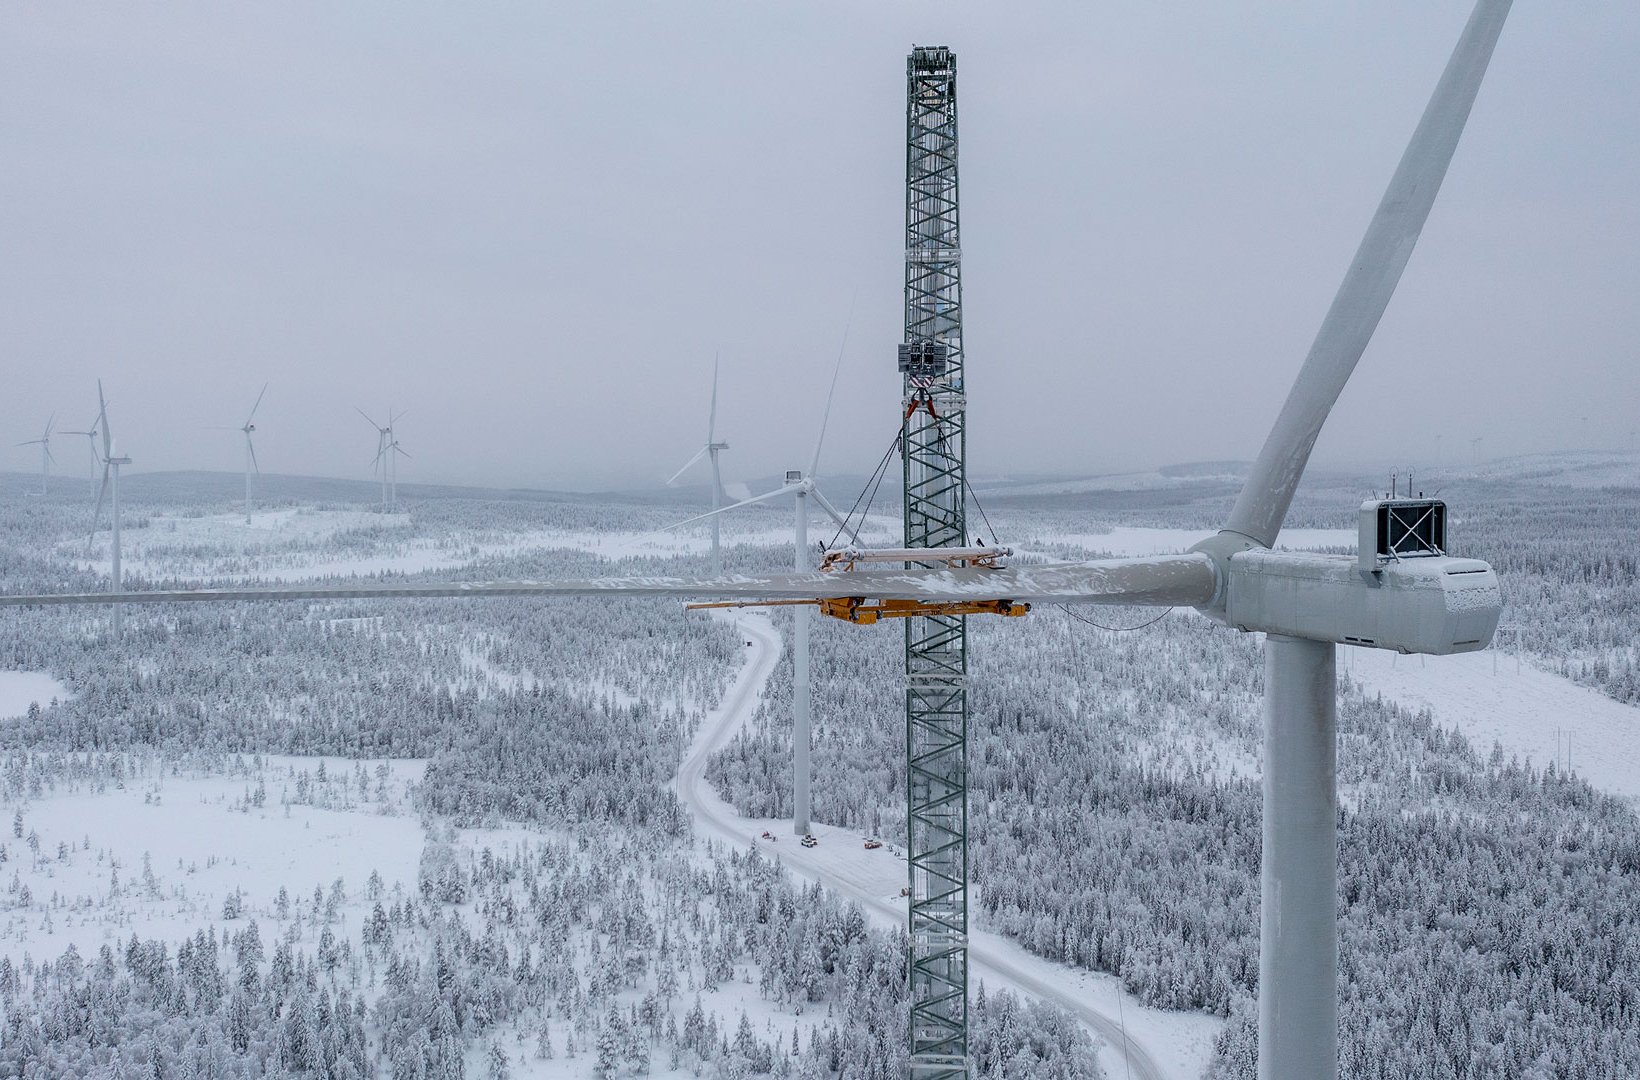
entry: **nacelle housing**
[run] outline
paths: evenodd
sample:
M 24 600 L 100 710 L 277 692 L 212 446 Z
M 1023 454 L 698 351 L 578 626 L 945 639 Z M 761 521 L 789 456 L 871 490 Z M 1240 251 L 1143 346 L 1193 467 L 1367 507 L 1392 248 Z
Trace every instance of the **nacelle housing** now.
M 1497 575 L 1487 563 L 1478 560 L 1438 556 L 1386 562 L 1376 573 L 1362 573 L 1358 558 L 1254 549 L 1230 555 L 1225 621 L 1240 629 L 1321 641 L 1433 655 L 1478 651 L 1491 643 L 1501 613 L 1502 599 Z

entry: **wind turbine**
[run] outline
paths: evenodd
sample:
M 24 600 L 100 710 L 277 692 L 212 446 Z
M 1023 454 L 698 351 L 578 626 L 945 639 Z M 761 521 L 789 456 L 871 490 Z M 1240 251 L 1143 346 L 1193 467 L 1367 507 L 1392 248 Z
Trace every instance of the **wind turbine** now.
M 809 471 L 787 470 L 782 487 L 691 518 L 673 528 L 709 517 L 716 528 L 718 516 L 733 510 L 790 495 L 794 496 L 794 573 L 801 574 L 814 568 L 809 558 L 807 533 L 809 513 L 807 499 L 811 496 L 853 542 L 859 543 L 855 529 L 818 488 L 818 466 L 847 339 L 847 328 L 839 351 Z M 793 771 L 794 832 L 801 837 L 809 833 L 811 808 L 811 769 L 810 765 L 812 692 L 810 675 L 809 610 L 805 603 L 792 605 L 793 623 Z
M 693 466 L 704 457 L 709 457 L 712 474 L 712 515 L 701 515 L 711 518 L 711 570 L 714 576 L 722 573 L 722 565 L 720 545 L 720 524 L 715 515 L 721 507 L 724 496 L 719 463 L 719 453 L 729 448 L 727 443 L 717 441 L 715 434 L 715 421 L 717 402 L 718 372 L 718 361 L 715 356 L 714 362 L 707 442 L 666 482 L 671 487 Z
M 372 461 L 372 469 L 379 469 L 382 481 L 383 512 L 387 512 L 396 509 L 396 460 L 398 456 L 411 457 L 397 441 L 395 429 L 396 421 L 404 416 L 404 412 L 394 413 L 390 409 L 387 414 L 389 419 L 386 425 L 379 424 L 361 409 L 355 410 L 378 430 L 378 449 Z
M 1193 607 L 1239 631 L 1266 634 L 1258 1074 L 1261 1080 L 1331 1080 L 1337 1076 L 1337 931 L 1336 646 L 1343 644 L 1431 656 L 1478 651 L 1492 642 L 1503 605 L 1497 575 L 1484 561 L 1445 556 L 1444 520 L 1440 540 L 1406 552 L 1396 543 L 1396 516 L 1408 509 L 1432 517 L 1439 503 L 1391 500 L 1363 504 L 1357 556 L 1272 551 L 1319 433 L 1375 331 L 1406 266 L 1450 163 L 1511 5 L 1511 0 L 1478 0 L 1224 528 L 1184 554 L 1004 568 L 955 561 L 942 568 L 869 569 L 710 579 L 638 577 L 578 581 L 394 582 L 335 586 L 301 585 L 102 594 L 0 595 L 0 606 L 411 597 L 634 596 L 825 602 L 824 611 L 866 624 L 901 610 L 1012 614 L 1031 602 Z M 904 561 L 925 563 L 959 550 L 934 548 Z
M 101 421 L 101 413 L 87 430 L 63 431 L 59 434 L 82 435 L 87 436 L 89 445 L 91 466 L 90 481 L 94 500 L 98 489 L 98 472 L 97 467 L 100 461 L 96 443 Z
M 99 414 L 95 427 L 100 429 L 103 445 L 102 459 L 104 467 L 101 485 L 98 492 L 90 535 L 95 535 L 104 496 L 110 496 L 112 532 L 111 557 L 111 593 L 118 594 L 123 592 L 121 558 L 121 519 L 119 495 L 119 472 L 122 465 L 130 464 L 132 459 L 128 457 L 115 456 L 113 443 L 102 385 L 98 380 Z M 123 635 L 123 606 L 115 600 L 112 617 L 113 631 L 116 641 Z
M 245 422 L 238 430 L 242 432 L 245 442 L 245 514 L 247 526 L 251 523 L 252 513 L 252 471 L 259 477 L 260 473 L 253 445 L 253 434 L 255 430 L 254 418 L 268 386 L 265 382 Z
M 55 459 L 50 450 L 50 442 L 53 431 L 54 413 L 50 416 L 41 438 L 19 442 L 16 446 L 40 445 L 42 457 L 42 483 L 40 495 L 45 496 L 47 492 L 50 465 Z

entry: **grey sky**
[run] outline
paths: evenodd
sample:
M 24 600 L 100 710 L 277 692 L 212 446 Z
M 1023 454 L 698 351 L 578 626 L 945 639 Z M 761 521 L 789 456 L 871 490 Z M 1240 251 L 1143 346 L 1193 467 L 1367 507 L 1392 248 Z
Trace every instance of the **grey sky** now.
M 832 471 L 869 469 L 897 427 L 894 346 L 900 336 L 904 54 L 914 41 L 958 50 L 972 470 L 1085 472 L 1255 453 L 1469 9 L 1461 0 L 1378 0 L 1356 4 L 888 4 L 884 3 L 7 5 L 0 14 L 0 338 L 5 358 L 0 437 L 34 438 L 51 410 L 70 428 L 92 418 L 95 377 L 106 379 L 120 443 L 142 468 L 238 468 L 237 437 L 202 426 L 238 423 L 266 379 L 257 450 L 266 471 L 365 476 L 375 437 L 352 409 L 406 408 L 402 478 L 586 485 L 663 479 L 703 441 L 713 351 L 724 358 L 720 421 L 728 476 L 764 476 L 806 459 L 852 294 L 858 297 L 826 460 Z M 1429 460 L 1442 430 L 1449 459 L 1481 435 L 1489 453 L 1628 445 L 1640 418 L 1639 6 L 1519 0 L 1439 202 L 1395 301 L 1318 448 L 1318 460 Z M 65 440 L 58 457 L 77 473 L 85 449 Z M 26 471 L 37 459 L 18 448 L 0 466 Z

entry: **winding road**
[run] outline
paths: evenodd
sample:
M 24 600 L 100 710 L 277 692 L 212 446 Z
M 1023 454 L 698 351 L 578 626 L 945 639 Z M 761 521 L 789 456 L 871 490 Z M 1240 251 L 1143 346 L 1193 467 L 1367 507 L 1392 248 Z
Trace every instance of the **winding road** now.
M 707 715 L 679 769 L 675 790 L 693 813 L 696 830 L 748 851 L 757 845 L 754 838 L 765 825 L 740 816 L 705 783 L 704 774 L 709 756 L 727 743 L 750 720 L 780 654 L 780 636 L 765 616 L 740 614 L 722 616 L 738 625 L 750 643 L 746 660 L 717 709 Z M 1008 940 L 984 932 L 971 936 L 969 947 L 970 966 L 994 985 L 1004 985 L 1063 1008 L 1096 1032 L 1116 1054 L 1122 1069 L 1105 1068 L 1112 1080 L 1173 1080 L 1146 1048 L 1127 1033 L 1119 1019 L 1093 1007 L 1078 989 L 1039 971 L 1044 963 Z M 847 830 L 828 830 L 817 823 L 814 830 L 822 839 L 822 848 L 806 849 L 794 843 L 782 846 L 778 852 L 784 865 L 797 874 L 857 901 L 879 924 L 902 926 L 906 916 L 904 904 L 866 887 L 865 877 L 840 866 L 825 838 L 828 831 L 852 841 L 851 847 L 859 847 L 857 839 Z

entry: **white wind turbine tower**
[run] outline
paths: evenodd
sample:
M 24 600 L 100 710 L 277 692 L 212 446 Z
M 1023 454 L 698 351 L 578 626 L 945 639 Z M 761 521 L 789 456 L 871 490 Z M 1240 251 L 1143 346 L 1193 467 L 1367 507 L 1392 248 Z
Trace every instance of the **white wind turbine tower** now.
M 88 437 L 91 469 L 90 476 L 91 492 L 95 500 L 98 489 L 98 466 L 100 462 L 100 458 L 96 443 L 101 421 L 101 413 L 86 430 L 63 431 L 59 434 L 83 435 Z
M 801 574 L 815 569 L 809 554 L 807 534 L 809 511 L 807 501 L 810 496 L 852 541 L 859 542 L 855 529 L 818 488 L 818 467 L 843 355 L 840 348 L 810 468 L 806 474 L 798 470 L 786 470 L 784 486 L 678 523 L 675 527 L 710 518 L 716 528 L 718 517 L 731 510 L 794 495 L 794 572 Z M 793 772 L 794 832 L 801 837 L 810 831 L 811 801 L 811 723 L 812 695 L 810 674 L 809 607 L 805 603 L 792 605 L 793 626 Z
M 119 472 L 122 465 L 130 464 L 132 459 L 115 455 L 102 384 L 98 380 L 99 414 L 95 427 L 100 429 L 103 446 L 102 461 L 104 466 L 102 480 L 94 510 L 91 534 L 95 535 L 104 496 L 109 496 L 112 530 L 111 545 L 111 593 L 120 594 L 123 586 L 121 560 L 121 515 L 119 495 Z M 116 640 L 123 634 L 123 607 L 117 600 L 113 605 L 112 622 Z
M 1503 604 L 1497 574 L 1484 561 L 1446 556 L 1445 506 L 1434 500 L 1377 500 L 1362 504 L 1357 556 L 1272 551 L 1322 427 L 1375 332 L 1428 218 L 1509 11 L 1512 0 L 1478 0 L 1224 527 L 1185 554 L 996 568 L 956 557 L 942 567 L 923 568 L 962 549 L 924 548 L 904 568 L 700 579 L 641 577 L 571 581 L 405 582 L 49 595 L 0 595 L 0 606 L 411 597 L 594 596 L 707 597 L 715 600 L 836 602 L 824 609 L 860 623 L 875 622 L 889 602 L 950 614 L 1013 613 L 1033 602 L 1192 607 L 1240 632 L 1266 634 L 1258 1054 L 1259 1080 L 1332 1080 L 1337 1077 L 1338 949 L 1337 889 L 1336 650 L 1340 644 L 1433 656 L 1478 651 L 1492 643 Z
M 55 460 L 50 450 L 50 442 L 53 432 L 54 412 L 50 417 L 41 437 L 37 439 L 20 442 L 16 446 L 40 445 L 42 457 L 42 484 L 40 494 L 43 496 L 47 494 L 50 464 Z
M 707 441 L 666 483 L 671 487 L 692 467 L 705 456 L 709 458 L 712 474 L 712 488 L 711 495 L 713 515 L 721 508 L 724 496 L 719 463 L 719 452 L 728 449 L 728 443 L 717 441 L 715 434 L 715 421 L 717 402 L 718 372 L 718 361 L 714 357 L 714 363 L 708 433 Z M 715 515 L 711 520 L 711 572 L 715 575 L 721 574 L 720 525 Z

